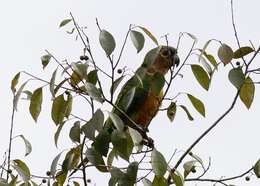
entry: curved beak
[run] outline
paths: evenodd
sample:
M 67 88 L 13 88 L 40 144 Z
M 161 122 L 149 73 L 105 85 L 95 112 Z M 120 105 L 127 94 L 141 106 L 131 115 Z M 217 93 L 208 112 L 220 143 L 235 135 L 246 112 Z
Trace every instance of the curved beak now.
M 180 62 L 180 60 L 177 54 L 174 54 L 172 57 L 173 66 L 175 67 L 179 67 L 178 66 Z

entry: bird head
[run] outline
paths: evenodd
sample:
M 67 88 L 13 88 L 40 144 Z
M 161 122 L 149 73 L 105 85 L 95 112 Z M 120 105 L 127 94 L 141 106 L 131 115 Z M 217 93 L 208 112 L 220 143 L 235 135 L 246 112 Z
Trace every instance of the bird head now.
M 179 65 L 179 58 L 177 54 L 177 50 L 174 48 L 170 46 L 159 46 L 155 48 L 150 50 L 146 55 L 144 61 L 142 65 L 142 67 L 147 68 L 147 72 L 153 74 L 157 72 L 161 73 L 161 74 L 165 75 L 172 66 L 174 67 Z

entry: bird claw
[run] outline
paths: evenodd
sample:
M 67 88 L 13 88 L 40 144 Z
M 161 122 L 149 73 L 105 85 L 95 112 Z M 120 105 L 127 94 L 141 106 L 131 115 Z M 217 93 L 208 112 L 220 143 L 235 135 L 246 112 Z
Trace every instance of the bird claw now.
M 153 148 L 154 148 L 154 140 L 146 135 L 143 139 L 142 143 L 148 147 Z

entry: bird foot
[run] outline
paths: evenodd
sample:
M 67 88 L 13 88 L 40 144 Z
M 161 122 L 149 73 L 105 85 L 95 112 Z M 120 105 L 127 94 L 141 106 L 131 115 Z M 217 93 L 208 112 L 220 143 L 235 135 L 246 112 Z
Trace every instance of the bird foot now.
M 142 141 L 144 145 L 148 146 L 146 147 L 154 148 L 154 140 L 151 138 L 147 136 L 144 138 L 143 137 L 143 141 Z

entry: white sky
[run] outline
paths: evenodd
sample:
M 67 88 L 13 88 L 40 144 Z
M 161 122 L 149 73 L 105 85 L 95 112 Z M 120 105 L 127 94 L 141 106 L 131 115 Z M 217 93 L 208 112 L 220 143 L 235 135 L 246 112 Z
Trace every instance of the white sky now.
M 46 48 L 50 51 L 59 59 L 77 60 L 82 52 L 81 43 L 77 42 L 69 35 L 65 33 L 67 27 L 62 29 L 58 28 L 60 21 L 68 17 L 71 11 L 80 24 L 88 27 L 88 33 L 98 54 L 103 54 L 98 43 L 98 31 L 95 25 L 95 17 L 99 19 L 100 25 L 110 31 L 117 38 L 118 50 L 130 23 L 147 27 L 159 38 L 163 35 L 169 33 L 169 41 L 171 45 L 175 46 L 179 32 L 189 32 L 197 36 L 199 40 L 197 47 L 201 47 L 208 39 L 215 38 L 229 44 L 233 49 L 237 48 L 231 24 L 230 4 L 228 0 L 204 0 L 190 1 L 186 0 L 180 1 L 173 0 L 157 1 L 121 1 L 117 0 L 107 1 L 98 0 L 94 1 L 81 0 L 75 1 L 64 0 L 60 1 L 35 1 L 31 0 L 23 1 L 10 0 L 1 3 L 0 12 L 2 24 L 0 31 L 0 45 L 1 53 L 0 74 L 1 104 L 0 111 L 2 115 L 0 152 L 1 156 L 7 147 L 10 124 L 12 97 L 10 86 L 10 82 L 15 73 L 22 69 L 50 80 L 50 75 L 55 66 L 48 68 L 43 72 L 41 68 L 40 58 Z M 256 95 L 255 100 L 249 113 L 239 100 L 234 110 L 222 123 L 192 151 L 199 155 L 207 162 L 208 157 L 212 158 L 211 170 L 207 178 L 237 175 L 248 169 L 260 157 L 259 136 L 259 87 L 256 87 Z M 186 67 L 184 79 L 176 83 L 174 91 L 190 92 L 204 101 L 206 108 L 207 119 L 204 119 L 197 115 L 195 109 L 190 109 L 197 121 L 190 123 L 182 112 L 178 112 L 175 122 L 170 124 L 163 114 L 156 117 L 150 127 L 150 134 L 154 139 L 157 147 L 168 160 L 174 149 L 184 150 L 213 122 L 220 116 L 231 103 L 235 90 L 228 81 L 226 70 L 222 68 L 219 73 L 214 79 L 210 91 L 206 92 L 201 88 L 191 74 L 190 70 Z M 18 107 L 19 111 L 16 115 L 14 135 L 24 134 L 31 142 L 33 146 L 33 153 L 24 159 L 29 165 L 33 173 L 42 174 L 49 168 L 51 160 L 62 148 L 57 150 L 54 146 L 53 139 L 55 128 L 50 119 L 48 107 L 50 102 L 48 95 L 42 112 L 36 125 L 28 113 L 28 103 L 21 101 Z M 242 1 L 234 1 L 235 15 L 238 32 L 242 45 L 249 45 L 249 39 L 258 47 L 259 43 L 260 24 L 258 24 L 260 15 L 259 10 L 260 4 L 259 0 Z M 127 52 L 122 59 L 122 66 L 127 65 L 134 69 L 140 64 L 147 50 L 155 45 L 147 38 L 145 48 L 138 56 L 130 42 L 127 46 Z M 23 144 L 17 139 L 13 143 L 14 158 L 23 158 L 24 151 Z M 108 176 L 97 174 L 93 170 L 89 175 L 97 185 L 105 185 L 104 179 Z M 247 184 L 243 179 L 232 182 L 237 185 L 259 185 L 260 180 L 253 177 Z M 189 38 L 185 40 L 179 51 L 182 60 L 189 48 Z M 70 146 L 67 134 L 65 129 L 61 137 L 66 148 Z M 107 62 L 104 57 L 97 56 L 100 61 L 99 65 L 106 67 Z M 33 90 L 38 84 L 33 82 L 29 87 Z M 196 63 L 197 59 L 193 57 L 188 63 Z M 217 46 L 215 43 L 210 48 L 211 52 Z M 204 184 L 199 183 L 196 185 L 211 185 L 208 183 Z M 26 80 L 25 75 L 21 79 Z

